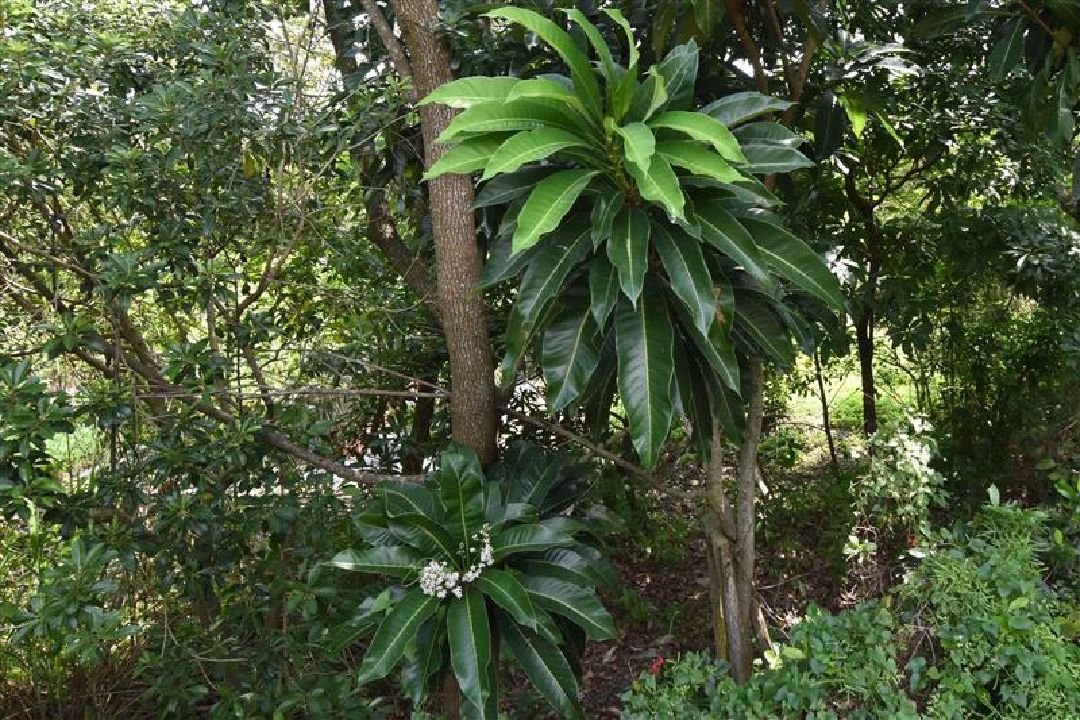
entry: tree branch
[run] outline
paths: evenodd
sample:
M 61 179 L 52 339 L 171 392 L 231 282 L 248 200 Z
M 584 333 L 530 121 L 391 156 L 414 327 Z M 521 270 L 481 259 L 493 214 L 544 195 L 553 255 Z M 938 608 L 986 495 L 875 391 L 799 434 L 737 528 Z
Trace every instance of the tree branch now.
M 761 64 L 760 49 L 754 40 L 746 24 L 742 9 L 741 0 L 726 0 L 727 12 L 736 30 L 737 35 L 747 55 L 753 69 L 755 83 L 759 92 L 768 94 L 768 79 Z

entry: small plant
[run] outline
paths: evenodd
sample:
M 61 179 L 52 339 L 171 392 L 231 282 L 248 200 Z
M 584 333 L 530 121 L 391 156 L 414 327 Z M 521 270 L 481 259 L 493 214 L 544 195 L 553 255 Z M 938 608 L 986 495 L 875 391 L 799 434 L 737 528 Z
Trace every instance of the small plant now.
M 345 643 L 378 625 L 358 672 L 362 683 L 384 678 L 399 662 L 403 664 L 403 686 L 415 705 L 423 704 L 437 680 L 452 672 L 460 688 L 466 718 L 497 718 L 498 695 L 495 678 L 496 643 L 501 641 L 543 697 L 565 717 L 581 718 L 576 670 L 586 636 L 600 641 L 614 636 L 613 620 L 595 595 L 595 588 L 614 584 L 614 574 L 595 548 L 580 539 L 587 534 L 585 525 L 561 513 L 580 499 L 584 487 L 573 466 L 524 443 L 515 447 L 485 476 L 474 453 L 456 445 L 443 454 L 438 472 L 423 485 L 388 484 L 381 486 L 375 503 L 361 517 L 361 531 L 371 548 L 340 553 L 332 563 L 343 569 L 387 576 L 396 580 L 392 586 L 366 601 L 356 619 L 340 630 Z

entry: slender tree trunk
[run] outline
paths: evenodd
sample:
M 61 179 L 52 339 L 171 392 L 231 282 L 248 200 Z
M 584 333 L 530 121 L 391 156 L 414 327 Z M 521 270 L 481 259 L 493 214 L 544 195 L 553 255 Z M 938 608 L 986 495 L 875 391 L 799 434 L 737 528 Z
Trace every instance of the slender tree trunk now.
M 815 348 L 813 357 L 814 361 L 816 381 L 818 388 L 822 413 L 823 425 L 832 464 L 834 475 L 839 476 L 839 467 L 838 456 L 832 431 L 829 405 L 823 375 L 819 351 Z
M 862 313 L 856 319 L 855 325 L 857 350 L 860 368 L 860 373 L 863 411 L 863 433 L 868 437 L 877 430 L 877 413 L 876 392 L 873 363 L 874 357 L 873 337 L 874 323 L 873 309 L 864 306 Z
M 436 294 L 441 310 L 449 357 L 451 382 L 451 432 L 455 440 L 472 448 L 485 466 L 494 462 L 496 455 L 496 402 L 494 376 L 494 362 L 482 296 L 475 291 L 482 271 L 482 260 L 475 236 L 472 179 L 467 175 L 444 175 L 428 183 L 428 190 L 436 259 Z M 417 96 L 422 97 L 453 78 L 450 51 L 436 31 L 439 24 L 437 0 L 397 0 L 392 3 L 403 32 Z M 420 107 L 426 167 L 431 167 L 446 151 L 435 140 L 451 121 L 456 111 L 443 105 L 431 104 Z
M 432 423 L 434 415 L 434 398 L 428 397 L 417 398 L 415 405 L 412 425 L 410 435 L 411 448 L 404 456 L 402 466 L 405 474 L 420 474 L 423 469 L 423 461 L 425 456 L 423 450 L 424 445 L 430 440 Z

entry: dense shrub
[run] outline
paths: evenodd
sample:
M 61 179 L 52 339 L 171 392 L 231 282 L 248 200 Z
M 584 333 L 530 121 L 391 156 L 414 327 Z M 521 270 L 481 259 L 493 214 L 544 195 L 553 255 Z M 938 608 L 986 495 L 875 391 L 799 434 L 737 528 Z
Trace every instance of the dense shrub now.
M 1080 650 L 1068 633 L 1067 617 L 1078 610 L 1045 582 L 1039 552 L 1047 547 L 1045 514 L 992 503 L 972 523 L 936 533 L 936 544 L 893 600 L 874 601 L 835 616 L 814 608 L 794 627 L 787 642 L 766 653 L 765 661 L 747 684 L 736 686 L 723 662 L 712 662 L 700 654 L 690 654 L 638 679 L 624 696 L 626 720 L 705 718 L 1071 718 L 1080 717 Z

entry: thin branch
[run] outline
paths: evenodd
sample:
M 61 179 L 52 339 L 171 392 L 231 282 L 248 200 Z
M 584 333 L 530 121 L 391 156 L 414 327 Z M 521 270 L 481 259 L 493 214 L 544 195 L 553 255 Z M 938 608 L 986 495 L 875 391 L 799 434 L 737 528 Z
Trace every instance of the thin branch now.
M 1023 9 L 1044 32 L 1051 36 L 1054 36 L 1054 31 L 1037 13 L 1025 0 L 1018 0 L 1018 3 Z
M 374 0 L 360 0 L 382 43 L 389 55 L 396 72 L 401 80 L 412 84 L 412 69 L 402 45 L 390 26 L 382 12 Z M 409 90 L 410 102 L 415 102 L 415 91 Z
M 758 91 L 768 94 L 768 79 L 761 64 L 760 49 L 754 40 L 746 24 L 742 9 L 741 0 L 726 0 L 727 12 L 732 21 L 739 39 L 747 55 L 753 69 L 755 81 Z

